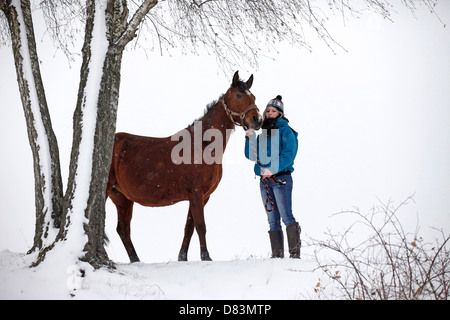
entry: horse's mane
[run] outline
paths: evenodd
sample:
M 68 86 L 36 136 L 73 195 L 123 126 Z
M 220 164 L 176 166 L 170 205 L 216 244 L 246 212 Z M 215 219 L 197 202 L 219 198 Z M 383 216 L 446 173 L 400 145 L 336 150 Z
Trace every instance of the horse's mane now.
M 221 101 L 224 95 L 223 93 L 218 99 L 211 102 L 206 106 L 204 113 L 202 117 L 203 117 L 220 101 Z
M 219 98 L 218 99 L 213 101 L 206 106 L 204 113 L 201 117 L 196 119 L 193 123 L 188 126 L 189 127 L 193 126 L 196 121 L 201 121 L 206 114 L 223 98 L 224 94 L 221 94 Z M 247 83 L 242 81 L 239 81 L 237 85 L 237 86 L 240 91 L 240 92 L 245 93 L 248 88 L 247 87 Z
M 211 102 L 207 105 L 202 116 L 193 121 L 188 127 L 189 129 L 189 127 L 193 126 L 196 121 L 201 121 L 206 114 L 223 98 L 224 94 L 222 94 L 218 99 Z

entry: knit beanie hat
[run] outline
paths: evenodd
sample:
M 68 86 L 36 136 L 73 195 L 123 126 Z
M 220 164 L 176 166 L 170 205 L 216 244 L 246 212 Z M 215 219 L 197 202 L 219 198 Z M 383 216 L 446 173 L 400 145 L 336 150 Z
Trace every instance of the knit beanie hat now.
M 280 95 L 276 95 L 278 96 L 274 99 L 270 100 L 266 107 L 273 107 L 277 109 L 280 113 L 284 114 L 284 105 L 282 101 L 282 96 Z

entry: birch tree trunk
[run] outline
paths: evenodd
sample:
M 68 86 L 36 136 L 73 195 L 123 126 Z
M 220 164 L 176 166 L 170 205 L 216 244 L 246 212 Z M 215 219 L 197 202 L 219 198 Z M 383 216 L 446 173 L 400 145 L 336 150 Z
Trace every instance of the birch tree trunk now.
M 29 252 L 39 251 L 53 243 L 60 227 L 62 212 L 62 206 L 63 192 L 57 139 L 53 130 L 41 75 L 35 41 L 33 23 L 29 0 L 14 1 L 0 0 L 0 7 L 7 19 L 10 33 L 17 78 L 23 108 L 27 126 L 28 137 L 33 157 L 35 189 L 35 210 L 36 220 L 34 242 Z
M 111 160 L 116 124 L 120 82 L 120 71 L 122 59 L 122 54 L 126 44 L 133 39 L 137 27 L 148 12 L 158 2 L 154 0 L 146 0 L 127 24 L 128 10 L 124 0 L 87 0 L 87 7 L 85 40 L 82 52 L 83 56 L 77 105 L 74 115 L 74 131 L 68 185 L 64 201 L 64 210 L 62 226 L 57 240 L 65 240 L 77 247 L 82 254 L 79 258 L 96 267 L 110 263 L 104 246 L 105 238 L 105 193 Z

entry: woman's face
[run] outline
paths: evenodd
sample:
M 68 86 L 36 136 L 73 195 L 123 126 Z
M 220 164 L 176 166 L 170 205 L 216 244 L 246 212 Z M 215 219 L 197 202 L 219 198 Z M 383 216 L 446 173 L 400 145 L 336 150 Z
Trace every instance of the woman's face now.
M 280 112 L 274 107 L 267 107 L 265 111 L 265 118 L 273 119 L 279 116 Z

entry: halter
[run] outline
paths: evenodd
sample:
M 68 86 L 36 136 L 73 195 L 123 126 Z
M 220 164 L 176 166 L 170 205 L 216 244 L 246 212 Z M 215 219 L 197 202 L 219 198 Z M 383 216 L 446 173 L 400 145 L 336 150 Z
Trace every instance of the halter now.
M 240 113 L 230 110 L 225 102 L 224 97 L 222 97 L 221 101 L 227 114 L 234 125 L 239 125 L 243 127 L 245 131 L 246 129 L 247 131 L 248 127 L 244 125 L 244 119 L 247 113 L 250 111 L 255 109 L 259 112 L 258 108 L 255 104 L 251 104 L 247 109 Z M 234 116 L 238 116 L 240 119 L 240 123 L 235 121 L 233 117 Z

